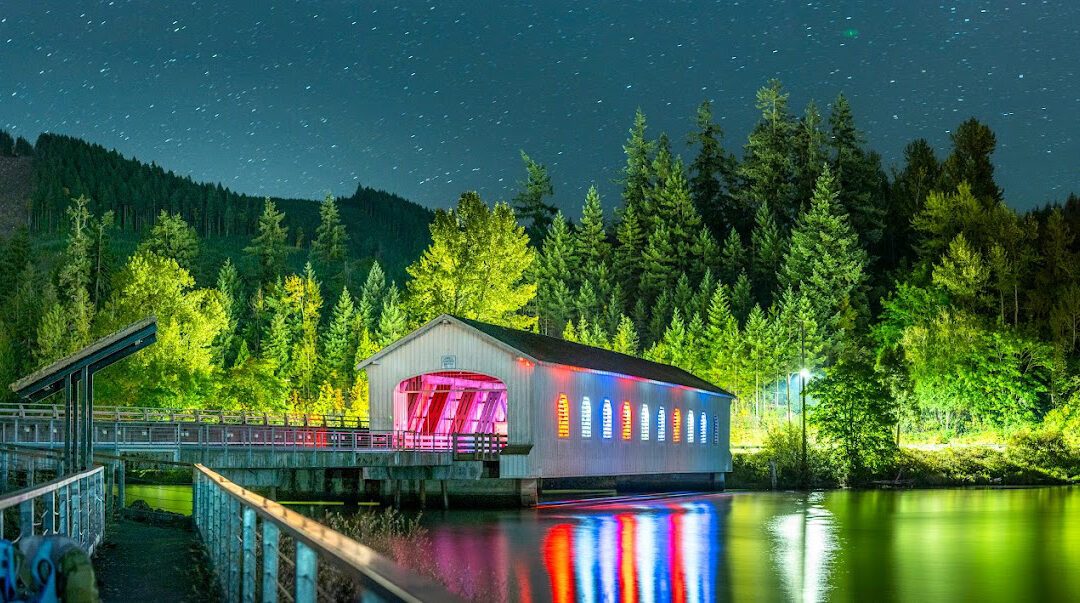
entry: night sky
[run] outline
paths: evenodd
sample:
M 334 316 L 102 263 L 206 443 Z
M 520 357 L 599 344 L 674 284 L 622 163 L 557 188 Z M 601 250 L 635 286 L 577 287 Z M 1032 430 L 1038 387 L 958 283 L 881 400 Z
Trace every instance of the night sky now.
M 772 76 L 783 79 L 797 115 L 811 97 L 823 108 L 844 90 L 870 143 L 893 165 L 910 139 L 925 136 L 944 154 L 949 130 L 972 115 L 989 124 L 998 136 L 997 177 L 1010 204 L 1022 210 L 1080 189 L 1080 1 L 958 2 L 866 2 L 543 2 L 541 10 L 504 2 L 361 2 L 0 0 L 0 127 L 31 138 L 42 130 L 75 135 L 202 180 L 219 181 L 240 192 L 313 198 L 352 192 L 357 182 L 394 192 L 428 206 L 449 206 L 463 190 L 476 189 L 488 200 L 511 198 L 523 176 L 519 148 L 550 167 L 558 205 L 576 217 L 587 186 L 597 183 L 609 207 L 617 204 L 616 172 L 624 163 L 621 147 L 637 106 L 646 111 L 652 135 L 667 131 L 689 162 L 684 140 L 698 102 L 708 97 L 727 132 L 726 146 L 739 152 L 755 120 L 754 91 Z

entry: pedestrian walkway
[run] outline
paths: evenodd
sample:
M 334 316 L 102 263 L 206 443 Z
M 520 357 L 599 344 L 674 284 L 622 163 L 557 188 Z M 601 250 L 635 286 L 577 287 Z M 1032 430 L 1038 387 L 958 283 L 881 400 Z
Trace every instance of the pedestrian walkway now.
M 211 582 L 200 578 L 201 567 L 195 533 L 181 527 L 161 526 L 120 518 L 110 525 L 104 544 L 95 555 L 94 562 L 102 602 L 122 602 L 139 601 L 163 603 L 169 601 L 196 602 L 212 600 L 202 586 Z

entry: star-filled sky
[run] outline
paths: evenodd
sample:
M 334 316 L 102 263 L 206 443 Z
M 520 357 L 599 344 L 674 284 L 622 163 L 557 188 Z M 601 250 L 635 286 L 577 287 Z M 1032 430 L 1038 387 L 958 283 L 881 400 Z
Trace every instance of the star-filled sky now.
M 512 198 L 524 173 L 518 151 L 523 149 L 550 169 L 559 206 L 576 217 L 588 185 L 596 184 L 610 207 L 618 203 L 617 171 L 624 161 L 621 149 L 636 106 L 648 115 L 651 135 L 666 131 L 689 162 L 691 151 L 683 144 L 698 102 L 708 98 L 727 133 L 726 146 L 739 152 L 755 120 L 754 91 L 772 76 L 783 79 L 797 115 L 811 98 L 823 108 L 843 89 L 871 146 L 895 165 L 910 138 L 925 137 L 945 155 L 949 130 L 974 115 L 998 133 L 997 176 L 1010 204 L 1022 210 L 1080 189 L 1080 3 L 1075 0 L 1017 1 L 849 1 L 591 2 L 413 1 L 135 0 L 1 0 L 0 5 L 0 127 L 31 138 L 42 130 L 76 135 L 202 180 L 219 181 L 240 192 L 313 198 L 352 192 L 357 182 L 394 192 L 431 207 L 449 206 L 463 190 L 478 189 L 487 200 Z

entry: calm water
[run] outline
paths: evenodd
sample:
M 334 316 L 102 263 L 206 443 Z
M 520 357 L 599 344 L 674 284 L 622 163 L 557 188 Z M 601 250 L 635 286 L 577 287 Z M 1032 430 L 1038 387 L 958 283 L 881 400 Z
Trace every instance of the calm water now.
M 545 506 L 534 511 L 427 513 L 436 554 L 447 574 L 477 597 L 522 601 L 673 601 L 966 600 L 983 601 L 1080 600 L 1080 488 L 1003 489 L 794 493 L 746 493 L 621 499 L 616 501 Z

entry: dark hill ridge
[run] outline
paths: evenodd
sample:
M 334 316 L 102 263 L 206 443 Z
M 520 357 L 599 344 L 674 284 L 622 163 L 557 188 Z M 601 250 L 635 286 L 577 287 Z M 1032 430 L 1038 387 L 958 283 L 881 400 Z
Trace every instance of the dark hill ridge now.
M 0 230 L 7 233 L 15 224 L 28 220 L 33 231 L 41 233 L 57 233 L 65 221 L 65 210 L 71 198 L 83 194 L 91 199 L 94 212 L 114 211 L 117 227 L 124 231 L 140 231 L 152 223 L 162 209 L 180 213 L 210 246 L 217 238 L 251 237 L 265 198 L 238 193 L 218 184 L 202 183 L 169 171 L 153 163 L 147 164 L 104 147 L 69 136 L 42 133 L 35 144 L 33 161 L 23 158 L 0 158 Z M 378 258 L 390 274 L 403 275 L 405 266 L 420 255 L 430 240 L 428 226 L 433 217 L 433 211 L 393 194 L 360 185 L 351 196 L 339 198 L 340 214 L 350 236 L 350 255 L 355 258 Z M 274 198 L 277 207 L 285 213 L 292 244 L 299 238 L 306 247 L 319 223 L 318 200 Z

